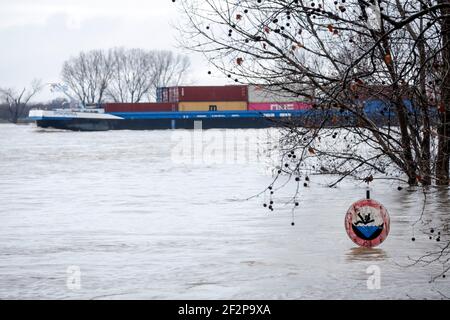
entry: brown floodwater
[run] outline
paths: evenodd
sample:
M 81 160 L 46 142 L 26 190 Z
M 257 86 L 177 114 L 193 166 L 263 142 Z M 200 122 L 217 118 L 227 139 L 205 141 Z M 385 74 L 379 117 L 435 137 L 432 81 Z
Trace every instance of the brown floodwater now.
M 353 181 L 346 181 L 332 189 L 326 187 L 326 177 L 311 176 L 310 187 L 300 189 L 300 205 L 295 212 L 295 226 L 291 226 L 292 206 L 289 201 L 297 186 L 291 182 L 274 195 L 275 211 L 270 213 L 261 205 L 268 200 L 268 193 L 246 200 L 264 189 L 273 179 L 266 169 L 270 166 L 260 149 L 269 130 L 237 130 L 227 134 L 222 130 L 208 130 L 203 133 L 209 147 L 222 154 L 228 142 L 236 145 L 236 155 L 258 155 L 241 161 L 193 161 L 179 150 L 194 134 L 190 131 L 133 131 L 85 132 L 45 131 L 33 126 L 0 124 L 0 298 L 31 299 L 379 299 L 439 299 L 450 295 L 450 279 L 438 277 L 445 266 L 441 263 L 410 265 L 420 257 L 441 248 L 449 241 L 450 202 L 448 190 L 430 189 L 425 210 L 422 216 L 423 192 L 408 188 L 398 191 L 396 182 L 376 181 L 372 184 L 372 197 L 385 205 L 391 217 L 391 232 L 386 241 L 376 249 L 357 248 L 347 236 L 344 227 L 344 216 L 351 203 L 365 197 L 365 186 Z M 379 288 L 368 288 L 369 270 L 379 270 Z M 441 242 L 435 241 L 437 232 L 441 233 Z

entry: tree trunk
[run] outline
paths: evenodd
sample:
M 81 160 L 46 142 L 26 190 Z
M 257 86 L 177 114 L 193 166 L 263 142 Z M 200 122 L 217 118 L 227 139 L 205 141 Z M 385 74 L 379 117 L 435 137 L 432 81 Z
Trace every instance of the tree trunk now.
M 10 105 L 9 108 L 9 118 L 11 123 L 17 124 L 19 118 L 18 109 L 17 105 Z
M 427 98 L 426 87 L 426 73 L 425 68 L 421 68 L 420 75 L 420 100 L 418 103 L 421 107 L 421 111 L 423 119 L 423 136 L 421 148 L 421 164 L 422 180 L 422 184 L 428 186 L 432 184 L 431 159 L 431 123 L 429 113 L 429 102 Z M 427 62 L 425 43 L 422 35 L 418 40 L 419 57 L 421 66 L 425 66 Z
M 448 185 L 449 183 L 450 142 L 450 64 L 450 9 L 446 8 L 441 10 L 441 14 L 443 17 L 441 24 L 442 46 L 443 47 L 442 54 L 442 70 L 441 99 L 439 109 L 440 123 L 438 129 L 438 149 L 436 169 L 436 183 L 439 185 Z M 437 2 L 444 4 L 444 3 L 449 4 L 450 0 L 440 0 Z

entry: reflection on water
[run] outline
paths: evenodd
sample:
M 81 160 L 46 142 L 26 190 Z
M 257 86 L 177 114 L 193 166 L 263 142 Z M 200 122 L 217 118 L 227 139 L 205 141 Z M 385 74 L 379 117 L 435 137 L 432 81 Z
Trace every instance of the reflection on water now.
M 291 205 L 284 204 L 283 199 L 291 199 L 296 190 L 296 183 L 289 183 L 274 195 L 274 213 L 269 212 L 261 205 L 268 200 L 267 195 L 251 198 L 272 182 L 272 176 L 265 174 L 266 163 L 253 160 L 247 163 L 176 164 L 171 160 L 171 131 L 138 131 L 84 132 L 45 131 L 31 126 L 0 125 L 0 290 L 0 298 L 113 299 L 279 299 L 346 299 L 409 298 L 442 298 L 438 291 L 450 297 L 449 277 L 430 283 L 430 279 L 442 270 L 442 265 L 401 267 L 411 263 L 410 257 L 419 257 L 427 252 L 436 250 L 449 239 L 448 231 L 450 204 L 448 190 L 431 190 L 422 220 L 413 227 L 413 223 L 421 217 L 423 195 L 421 190 L 397 190 L 398 185 L 391 182 L 376 181 L 372 183 L 372 197 L 387 208 L 391 217 L 390 234 L 382 245 L 374 249 L 356 248 L 345 232 L 344 223 L 345 214 L 352 203 L 365 196 L 365 187 L 347 180 L 332 189 L 325 187 L 327 177 L 311 176 L 309 187 L 300 189 L 300 205 L 295 212 L 295 226 L 291 226 Z M 374 264 L 381 270 L 381 286 L 379 290 L 368 290 L 366 269 Z M 74 291 L 67 286 L 68 270 L 78 270 L 82 288 Z M 430 227 L 441 233 L 441 243 L 429 239 Z M 264 136 L 259 130 L 245 130 L 246 134 Z M 190 131 L 179 131 L 177 135 L 191 135 Z
M 346 254 L 347 261 L 351 262 L 354 261 L 368 261 L 366 262 L 375 261 L 382 261 L 387 259 L 388 257 L 387 253 L 382 249 L 378 248 L 377 248 L 376 248 L 354 247 L 356 248 L 351 248 Z

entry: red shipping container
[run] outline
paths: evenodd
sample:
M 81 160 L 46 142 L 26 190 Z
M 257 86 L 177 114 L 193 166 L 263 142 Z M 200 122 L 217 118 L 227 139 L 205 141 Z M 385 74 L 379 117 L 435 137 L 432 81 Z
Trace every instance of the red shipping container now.
M 167 112 L 178 111 L 178 105 L 175 103 L 107 103 L 103 104 L 104 111 L 108 113 L 115 112 Z
M 230 85 L 228 86 L 192 86 L 178 87 L 177 92 L 170 95 L 170 102 L 196 102 L 219 101 L 248 101 L 248 87 L 244 85 Z
M 312 108 L 312 105 L 308 103 L 302 102 L 273 102 L 269 103 L 249 103 L 248 106 L 248 110 L 257 111 L 280 111 L 287 110 L 285 111 L 296 110 L 307 110 Z
M 166 102 L 178 102 L 179 97 L 178 92 L 178 87 L 170 87 L 172 88 L 168 88 L 168 101 Z

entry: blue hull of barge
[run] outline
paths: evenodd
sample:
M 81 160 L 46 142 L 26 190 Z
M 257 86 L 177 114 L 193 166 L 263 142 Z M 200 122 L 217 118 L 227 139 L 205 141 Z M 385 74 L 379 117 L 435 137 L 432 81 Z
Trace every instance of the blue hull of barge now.
M 133 130 L 181 129 L 193 129 L 196 123 L 201 121 L 201 126 L 203 129 L 224 128 L 262 128 L 284 126 L 299 120 L 308 111 L 272 111 L 268 112 L 248 111 L 243 112 L 225 111 L 218 111 L 214 112 L 149 112 L 135 113 L 131 112 L 123 113 L 110 113 L 123 119 L 91 119 L 58 117 L 35 119 L 38 126 L 45 128 L 52 128 L 79 131 Z

